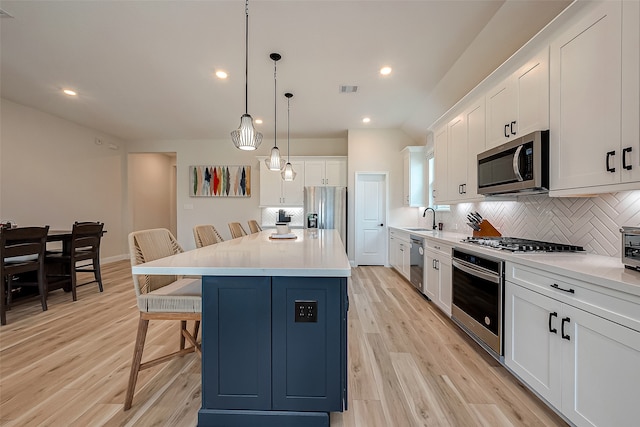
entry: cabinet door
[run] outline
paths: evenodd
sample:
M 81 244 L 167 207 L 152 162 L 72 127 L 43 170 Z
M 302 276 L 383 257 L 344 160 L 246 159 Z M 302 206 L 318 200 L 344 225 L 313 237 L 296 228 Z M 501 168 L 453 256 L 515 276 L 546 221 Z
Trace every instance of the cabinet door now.
M 622 170 L 621 182 L 640 182 L 640 55 L 640 6 L 640 1 L 627 1 L 623 3 L 622 40 L 622 85 L 623 89 L 622 110 L 622 147 L 625 165 L 621 164 Z
M 569 29 L 551 44 L 550 57 L 551 80 L 550 91 L 550 182 L 551 190 L 578 188 L 618 183 L 620 179 L 621 109 L 621 3 L 612 1 L 599 3 L 591 14 Z M 609 172 L 606 168 L 609 159 Z
M 402 273 L 407 280 L 410 280 L 411 252 L 411 243 L 407 242 L 401 242 L 402 263 L 401 267 L 402 269 Z
M 467 123 L 467 174 L 465 190 L 465 197 L 468 199 L 478 197 L 477 190 L 477 154 L 485 151 L 486 129 L 485 99 L 482 98 L 476 102 L 466 111 L 465 116 Z
M 447 130 L 447 126 L 443 126 L 440 130 L 435 132 L 434 139 L 434 160 L 435 164 L 434 191 L 433 195 L 435 202 L 439 203 L 448 199 L 447 188 L 448 139 Z
M 209 409 L 244 409 L 267 410 L 271 409 L 272 391 L 271 304 L 271 277 L 217 277 L 203 276 L 202 315 L 203 324 L 202 333 L 202 407 Z
M 342 299 L 346 300 L 346 278 L 302 277 L 273 277 L 272 282 L 272 334 L 273 346 L 272 396 L 273 410 L 316 411 L 329 412 L 342 410 L 343 389 L 346 385 L 346 316 L 346 308 Z M 317 314 L 314 321 L 296 321 L 296 303 L 301 301 L 315 303 Z M 343 355 L 343 341 L 345 346 Z
M 549 69 L 548 65 L 549 49 L 545 48 L 516 72 L 514 76 L 515 91 L 517 96 L 517 121 L 515 128 L 517 136 L 523 136 L 537 130 L 544 130 L 549 128 Z
M 404 206 L 410 206 L 411 188 L 411 171 L 410 173 L 411 163 L 410 154 L 407 150 L 403 154 L 403 199 L 402 201 Z
M 398 243 L 397 239 L 392 235 L 390 235 L 389 242 L 389 265 L 391 266 L 397 270 L 398 263 L 397 260 L 397 253 L 399 252 Z
M 467 164 L 468 160 L 467 147 L 467 124 L 464 115 L 460 115 L 448 124 L 448 137 L 447 176 L 447 194 L 449 200 L 454 201 L 464 199 L 464 193 L 467 182 Z
M 325 178 L 325 161 L 321 161 L 305 161 L 304 174 L 304 186 L 323 186 Z
M 505 282 L 505 291 L 504 333 L 505 341 L 505 364 L 541 396 L 557 408 L 561 407 L 562 380 L 561 367 L 561 341 L 560 336 L 562 315 L 561 304 L 552 299 L 509 282 Z
M 437 269 L 439 278 L 438 283 L 439 288 L 436 302 L 442 311 L 449 316 L 451 316 L 452 290 L 452 272 L 451 257 L 440 255 L 437 264 Z
M 347 186 L 347 168 L 345 160 L 327 160 L 325 163 L 325 185 L 334 186 Z
M 425 295 L 434 302 L 438 299 L 439 285 L 439 275 L 436 266 L 437 254 L 434 250 L 427 249 L 425 252 L 425 263 L 424 267 L 425 271 L 425 281 L 423 288 Z
M 563 319 L 571 319 L 565 321 L 562 358 L 563 368 L 562 412 L 578 426 L 628 426 L 637 425 L 640 418 L 640 408 L 637 391 L 640 380 L 640 333 L 600 317 L 570 306 L 566 306 Z
M 486 97 L 486 131 L 487 149 L 492 148 L 506 142 L 515 137 L 512 132 L 517 124 L 517 105 L 512 77 L 508 77 L 502 82 L 491 90 L 489 92 Z
M 305 162 L 299 161 L 291 161 L 292 166 L 297 175 L 293 181 L 283 181 L 279 172 L 276 173 L 282 184 L 282 204 L 288 206 L 303 206 L 304 202 L 304 187 L 305 183 L 303 178 L 305 173 Z
M 268 170 L 265 164 L 260 164 L 260 206 L 279 206 L 283 204 L 282 193 L 282 181 L 280 172 Z

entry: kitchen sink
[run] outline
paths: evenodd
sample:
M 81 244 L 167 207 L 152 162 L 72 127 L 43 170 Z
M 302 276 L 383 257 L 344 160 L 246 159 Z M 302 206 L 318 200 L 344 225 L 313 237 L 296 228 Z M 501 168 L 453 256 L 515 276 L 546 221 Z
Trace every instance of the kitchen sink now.
M 427 232 L 429 231 L 433 231 L 433 230 L 425 228 L 406 228 L 406 230 L 411 231 L 423 231 Z

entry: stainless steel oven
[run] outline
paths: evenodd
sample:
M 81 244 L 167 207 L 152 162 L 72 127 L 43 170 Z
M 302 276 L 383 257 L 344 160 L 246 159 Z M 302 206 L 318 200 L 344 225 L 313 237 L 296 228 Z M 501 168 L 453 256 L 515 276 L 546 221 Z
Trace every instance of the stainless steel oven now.
M 503 342 L 502 338 L 503 318 L 504 274 L 504 261 L 484 255 L 480 255 L 454 247 L 452 262 L 452 290 L 453 294 L 452 309 L 452 319 L 494 357 L 499 360 L 503 355 Z
M 410 257 L 410 281 L 414 287 L 416 287 L 420 292 L 424 292 L 423 285 L 424 263 L 424 254 L 423 237 L 414 235 L 410 235 L 411 242 Z

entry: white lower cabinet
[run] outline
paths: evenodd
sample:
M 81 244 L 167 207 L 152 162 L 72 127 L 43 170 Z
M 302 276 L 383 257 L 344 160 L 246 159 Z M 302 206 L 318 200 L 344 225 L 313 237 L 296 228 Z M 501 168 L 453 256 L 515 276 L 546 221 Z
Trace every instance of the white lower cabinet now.
M 424 293 L 430 299 L 447 315 L 451 317 L 452 289 L 451 256 L 452 247 L 441 243 L 426 239 L 426 248 L 424 258 Z
M 601 314 L 596 294 L 577 286 L 575 282 L 562 283 L 546 276 L 542 276 L 539 285 L 529 286 L 524 282 L 514 283 L 507 278 L 505 289 L 505 365 L 551 405 L 577 426 L 636 426 L 640 417 L 640 407 L 638 403 L 637 388 L 640 383 L 640 332 L 574 306 L 592 307 Z M 558 298 L 542 294 L 555 284 L 563 289 L 575 291 L 564 295 L 558 290 Z M 529 278 L 536 276 L 536 271 L 525 272 Z M 507 276 L 518 268 L 508 267 Z M 609 309 L 605 298 L 605 312 Z
M 389 235 L 389 264 L 408 280 L 410 280 L 410 254 L 411 244 L 409 235 L 410 234 L 395 230 L 390 230 Z

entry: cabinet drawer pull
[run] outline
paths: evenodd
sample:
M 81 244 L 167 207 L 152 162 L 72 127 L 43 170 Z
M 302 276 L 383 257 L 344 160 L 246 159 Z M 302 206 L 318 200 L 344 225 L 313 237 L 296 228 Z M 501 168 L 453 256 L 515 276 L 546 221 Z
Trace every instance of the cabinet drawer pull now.
M 617 170 L 616 169 L 615 167 L 610 167 L 610 158 L 613 156 L 615 156 L 615 151 L 610 151 L 606 153 L 606 170 L 613 173 Z
M 571 288 L 567 289 L 562 288 L 558 285 L 554 283 L 554 284 L 551 285 L 552 288 L 565 292 L 570 293 L 575 293 L 575 290 Z
M 508 130 L 510 125 L 509 124 L 505 124 L 504 129 L 504 135 L 507 139 L 509 137 Z
M 549 321 L 548 319 L 549 332 L 557 334 L 557 330 L 556 328 L 552 328 L 552 319 L 553 317 L 557 317 L 557 312 L 551 312 L 553 313 L 549 313 Z
M 513 128 L 513 127 L 516 123 L 516 121 L 512 121 L 510 125 L 510 131 L 512 135 L 516 135 L 516 133 Z
M 572 320 L 568 317 L 566 317 L 562 319 L 561 328 L 561 334 L 563 339 L 570 340 L 570 336 L 566 334 L 565 333 L 565 324 L 571 321 Z
M 622 160 L 622 165 L 623 169 L 627 170 L 631 170 L 632 168 L 632 164 L 627 164 L 627 153 L 629 153 L 632 151 L 632 147 L 627 147 L 622 150 L 622 155 L 623 153 Z

